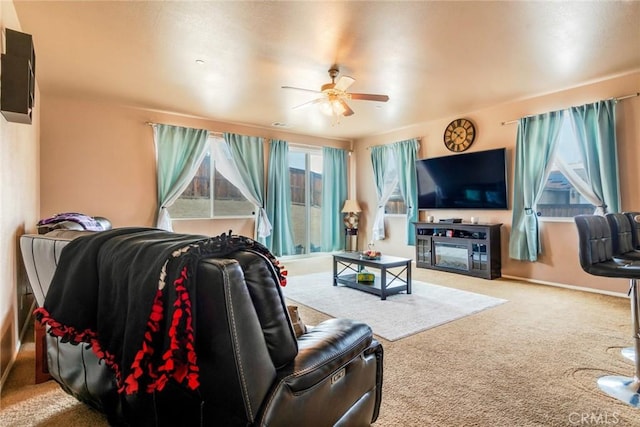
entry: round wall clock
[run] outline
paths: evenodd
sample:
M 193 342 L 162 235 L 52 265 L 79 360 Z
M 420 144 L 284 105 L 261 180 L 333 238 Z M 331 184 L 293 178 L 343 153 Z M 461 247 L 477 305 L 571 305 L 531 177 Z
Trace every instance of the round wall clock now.
M 475 139 L 476 133 L 475 126 L 469 119 L 460 118 L 452 121 L 446 128 L 444 134 L 444 144 L 450 151 L 459 152 L 467 150 L 471 145 Z

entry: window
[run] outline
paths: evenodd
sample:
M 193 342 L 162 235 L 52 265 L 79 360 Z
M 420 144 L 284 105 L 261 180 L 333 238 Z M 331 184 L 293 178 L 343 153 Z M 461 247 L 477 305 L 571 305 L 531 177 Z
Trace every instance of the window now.
M 405 201 L 401 193 L 398 182 L 395 186 L 385 206 L 385 214 L 389 215 L 393 215 L 397 214 L 406 215 L 407 211 Z
M 387 158 L 386 167 L 389 173 L 385 174 L 387 182 L 385 182 L 385 188 L 391 185 L 393 189 L 385 205 L 385 215 L 406 214 L 406 207 L 405 202 L 400 190 L 398 178 L 398 172 L 396 166 L 395 156 L 393 152 L 390 151 Z
M 384 181 L 382 184 L 382 194 L 380 202 L 386 200 L 384 207 L 384 215 L 393 215 L 400 214 L 405 215 L 407 211 L 404 198 L 400 190 L 399 181 L 394 152 L 390 146 L 377 147 L 380 157 L 383 161 L 379 163 L 382 170 L 376 173 L 382 173 Z
M 212 143 L 210 145 L 208 151 L 194 177 L 182 194 L 168 210 L 173 219 L 206 219 L 224 217 L 241 217 L 252 216 L 255 211 L 255 206 L 243 196 L 239 189 L 235 186 L 216 170 L 215 161 L 212 157 Z M 215 140 L 220 138 L 213 135 L 210 139 L 211 143 Z
M 584 185 L 589 186 L 586 176 L 585 169 L 568 112 L 565 112 L 562 126 L 559 135 L 558 147 L 553 159 L 553 163 L 542 194 L 538 202 L 536 211 L 540 217 L 553 218 L 571 218 L 580 214 L 593 214 L 596 208 L 579 191 L 574 184 L 582 181 Z M 563 168 L 560 162 L 564 163 L 567 169 Z
M 289 166 L 291 197 L 291 210 L 294 242 L 296 254 L 303 254 L 321 251 L 322 233 L 322 203 L 323 157 L 321 151 L 301 147 L 289 146 Z

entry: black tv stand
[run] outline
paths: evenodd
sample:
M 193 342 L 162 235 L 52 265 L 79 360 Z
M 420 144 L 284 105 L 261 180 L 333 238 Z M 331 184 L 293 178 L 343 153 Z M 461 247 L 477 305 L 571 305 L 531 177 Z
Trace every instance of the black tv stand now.
M 416 267 L 427 268 L 457 273 L 489 279 L 501 278 L 501 241 L 500 234 L 501 224 L 478 224 L 441 222 L 435 223 L 415 222 L 416 240 Z
M 462 223 L 462 219 L 460 218 L 447 218 L 445 219 L 441 219 L 440 218 L 439 223 Z

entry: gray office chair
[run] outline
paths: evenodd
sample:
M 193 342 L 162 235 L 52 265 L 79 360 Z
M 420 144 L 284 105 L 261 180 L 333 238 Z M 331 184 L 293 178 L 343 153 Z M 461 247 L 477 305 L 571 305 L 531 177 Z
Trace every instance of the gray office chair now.
M 589 274 L 605 277 L 624 278 L 629 280 L 630 284 L 629 290 L 634 347 L 635 354 L 640 354 L 640 327 L 638 313 L 638 287 L 637 283 L 640 278 L 640 261 L 632 261 L 622 258 L 614 258 L 612 231 L 607 218 L 597 215 L 579 215 L 574 218 L 578 231 L 579 241 L 579 258 L 582 269 Z M 636 358 L 634 376 L 630 377 L 609 375 L 598 378 L 597 382 L 600 389 L 609 395 L 634 407 L 640 408 L 640 358 Z
M 630 220 L 626 214 L 622 213 L 607 213 L 605 216 L 608 222 L 612 235 L 613 257 L 617 259 L 621 259 L 633 261 L 640 261 L 640 250 L 636 249 L 633 241 L 633 237 L 636 231 L 635 228 L 635 220 Z
M 610 213 L 605 215 L 612 231 L 612 237 L 614 258 L 635 261 L 640 260 L 640 224 L 635 219 L 638 212 L 627 212 L 625 213 Z M 633 347 L 626 347 L 621 350 L 621 354 L 626 358 L 635 362 L 636 358 L 636 353 Z M 640 300 L 638 300 L 639 310 L 640 313 Z
M 632 242 L 634 249 L 640 250 L 640 221 L 635 219 L 640 217 L 640 212 L 623 212 L 627 217 L 632 225 L 632 231 L 631 235 L 632 239 Z

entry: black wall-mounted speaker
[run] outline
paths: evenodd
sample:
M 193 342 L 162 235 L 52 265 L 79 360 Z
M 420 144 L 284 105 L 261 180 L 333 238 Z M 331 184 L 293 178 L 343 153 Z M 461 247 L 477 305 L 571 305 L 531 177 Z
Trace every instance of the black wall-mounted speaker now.
M 7 121 L 27 124 L 31 124 L 35 92 L 35 52 L 31 35 L 6 28 L 5 32 L 6 52 L 1 55 L 0 96 L 0 112 Z

